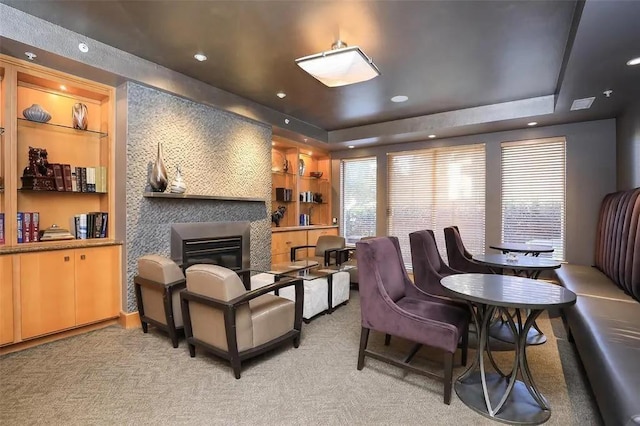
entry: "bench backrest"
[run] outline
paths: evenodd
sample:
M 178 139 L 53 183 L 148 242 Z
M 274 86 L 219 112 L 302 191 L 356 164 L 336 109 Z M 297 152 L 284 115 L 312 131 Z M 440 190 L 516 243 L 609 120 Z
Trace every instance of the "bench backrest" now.
M 640 187 L 632 190 L 613 193 L 606 195 L 602 202 L 598 225 L 595 258 L 595 266 L 605 274 L 621 288 L 636 299 L 640 301 Z

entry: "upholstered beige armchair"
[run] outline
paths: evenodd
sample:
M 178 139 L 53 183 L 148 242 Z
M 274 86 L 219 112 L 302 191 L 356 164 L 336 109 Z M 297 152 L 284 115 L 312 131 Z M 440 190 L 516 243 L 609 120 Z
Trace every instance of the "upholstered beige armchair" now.
M 306 260 L 316 260 L 320 265 L 329 266 L 332 262 L 336 264 L 336 253 L 345 247 L 345 241 L 344 237 L 331 235 L 323 235 L 318 238 L 316 245 L 308 245 L 292 247 L 291 250 L 291 261 L 302 260 L 297 258 L 298 251 L 304 249 L 305 255 L 302 257 Z M 313 257 L 306 257 L 306 251 L 309 248 L 315 248 Z
M 251 291 L 249 281 L 242 282 L 236 272 L 220 266 L 200 264 L 189 267 L 186 271 L 187 289 L 181 293 L 181 303 L 186 337 L 191 357 L 195 356 L 196 346 L 224 359 L 229 360 L 237 380 L 241 377 L 241 362 L 282 344 L 292 341 L 295 348 L 299 347 L 302 320 L 303 300 L 303 283 L 301 279 L 286 278 Z M 296 302 L 266 293 L 289 286 L 295 286 Z
M 148 333 L 148 323 L 169 333 L 174 348 L 178 348 L 178 332 L 184 328 L 179 296 L 179 291 L 185 288 L 186 282 L 181 268 L 172 260 L 163 256 L 155 255 L 145 255 L 138 259 L 138 275 L 134 277 L 134 285 L 137 304 L 143 332 Z

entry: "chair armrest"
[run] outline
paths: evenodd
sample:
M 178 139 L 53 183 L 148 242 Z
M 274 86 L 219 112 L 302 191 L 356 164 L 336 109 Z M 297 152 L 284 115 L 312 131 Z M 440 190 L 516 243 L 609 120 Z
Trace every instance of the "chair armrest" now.
M 336 254 L 336 264 L 339 265 L 348 261 L 352 254 L 355 253 L 355 248 L 351 247 L 347 247 L 347 248 L 338 249 L 337 253 Z
M 175 287 L 186 287 L 186 279 L 182 279 L 166 284 L 140 277 L 136 275 L 134 278 L 134 283 L 141 286 L 155 289 L 160 290 L 164 290 Z
M 340 248 L 335 248 L 333 249 L 329 249 L 325 250 L 324 255 L 324 266 L 330 266 L 331 264 L 331 255 L 335 253 L 336 265 L 339 265 L 338 260 L 339 253 L 344 249 Z
M 262 295 L 282 288 L 291 286 L 300 287 L 301 291 L 303 290 L 303 278 L 285 278 L 254 290 L 249 291 L 246 293 L 228 302 L 230 305 L 235 306 L 245 303 Z
M 290 256 L 290 260 L 293 261 L 297 260 L 296 259 L 296 252 L 301 249 L 313 248 L 317 246 L 313 245 L 303 245 L 301 246 L 296 246 L 291 248 Z

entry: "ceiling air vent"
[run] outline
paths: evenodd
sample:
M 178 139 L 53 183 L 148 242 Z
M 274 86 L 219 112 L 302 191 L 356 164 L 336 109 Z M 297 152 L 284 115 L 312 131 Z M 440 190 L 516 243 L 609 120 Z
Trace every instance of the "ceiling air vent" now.
M 571 106 L 570 110 L 572 111 L 576 110 L 589 109 L 593 103 L 595 99 L 595 97 L 588 97 L 590 98 L 586 98 L 574 100 Z

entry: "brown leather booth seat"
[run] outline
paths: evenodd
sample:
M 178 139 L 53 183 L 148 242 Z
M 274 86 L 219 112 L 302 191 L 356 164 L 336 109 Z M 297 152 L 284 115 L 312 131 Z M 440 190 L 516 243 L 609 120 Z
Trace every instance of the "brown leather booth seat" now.
M 565 315 L 570 331 L 583 364 L 604 421 L 608 425 L 640 425 L 640 371 L 637 367 L 640 352 L 640 188 L 609 194 L 604 198 L 601 208 L 597 233 L 595 266 L 563 265 L 556 273 L 562 285 L 576 293 L 578 297 L 575 305 L 565 310 Z

